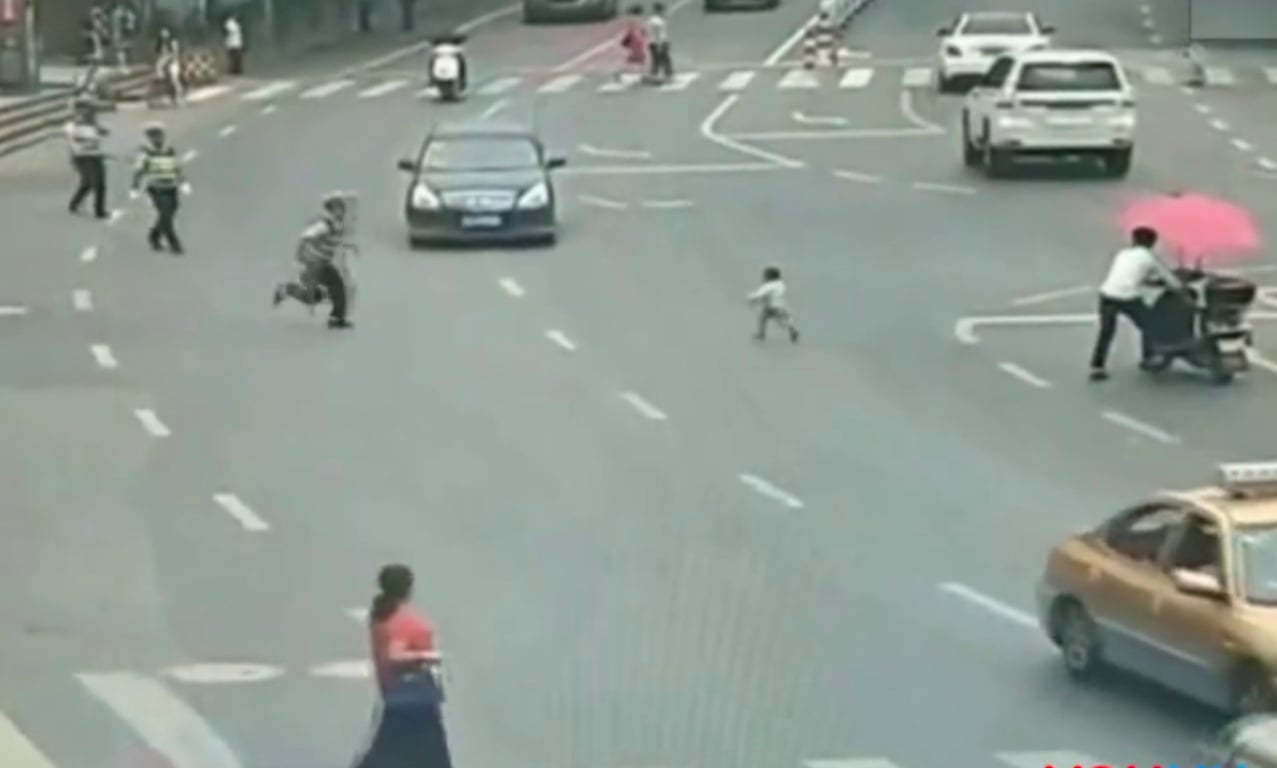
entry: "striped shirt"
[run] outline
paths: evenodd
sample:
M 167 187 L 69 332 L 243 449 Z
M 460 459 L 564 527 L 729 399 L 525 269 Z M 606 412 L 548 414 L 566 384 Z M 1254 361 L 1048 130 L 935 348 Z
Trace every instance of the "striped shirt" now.
M 73 121 L 67 124 L 65 131 L 71 155 L 76 158 L 99 157 L 104 156 L 103 143 L 105 132 L 99 125 L 85 122 Z

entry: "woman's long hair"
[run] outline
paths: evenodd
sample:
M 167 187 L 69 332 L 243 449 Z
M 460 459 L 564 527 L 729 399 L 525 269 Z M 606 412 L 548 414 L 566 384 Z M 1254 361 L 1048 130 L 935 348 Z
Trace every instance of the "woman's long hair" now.
M 407 601 L 411 593 L 414 579 L 411 569 L 402 564 L 393 564 L 382 567 L 377 579 L 379 591 L 373 598 L 369 612 L 370 623 L 377 624 L 385 622 Z

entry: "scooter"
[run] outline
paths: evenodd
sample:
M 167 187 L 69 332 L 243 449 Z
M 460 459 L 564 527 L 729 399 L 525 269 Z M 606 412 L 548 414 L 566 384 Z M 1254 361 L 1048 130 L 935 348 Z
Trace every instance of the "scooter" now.
M 1206 372 L 1214 383 L 1222 385 L 1231 383 L 1237 374 L 1250 369 L 1248 349 L 1253 345 L 1253 330 L 1246 320 L 1246 315 L 1255 299 L 1257 289 L 1254 283 L 1239 277 L 1208 273 L 1199 268 L 1179 268 L 1174 272 L 1186 289 L 1181 293 L 1158 283 L 1152 285 L 1164 289 L 1147 311 L 1145 333 L 1149 335 L 1152 357 L 1144 362 L 1144 370 L 1153 374 L 1167 371 L 1177 359 L 1197 370 Z
M 451 35 L 434 39 L 428 63 L 429 85 L 434 88 L 438 100 L 444 102 L 455 102 L 464 97 L 467 86 L 467 63 L 462 49 L 465 39 L 463 35 Z

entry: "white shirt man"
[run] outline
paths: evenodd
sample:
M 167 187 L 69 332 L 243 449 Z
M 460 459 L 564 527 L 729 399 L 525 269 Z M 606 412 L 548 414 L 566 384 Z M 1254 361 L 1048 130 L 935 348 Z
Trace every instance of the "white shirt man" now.
M 243 73 L 243 57 L 245 44 L 241 26 L 235 16 L 228 16 L 224 24 L 224 44 L 227 54 L 229 72 L 233 75 L 239 75 Z
M 1132 233 L 1132 244 L 1115 255 L 1105 278 L 1099 289 L 1099 329 L 1091 360 L 1091 380 L 1103 380 L 1107 378 L 1106 364 L 1108 355 L 1116 330 L 1117 317 L 1125 316 L 1141 331 L 1143 362 L 1148 362 L 1154 353 L 1147 332 L 1148 309 L 1143 300 L 1143 293 L 1153 279 L 1161 280 L 1168 287 L 1180 289 L 1180 282 L 1173 272 L 1161 262 L 1153 251 L 1158 235 L 1151 228 L 1139 227 Z
M 767 327 L 773 321 L 782 326 L 788 333 L 792 342 L 796 343 L 799 338 L 799 332 L 793 321 L 792 316 L 786 304 L 786 286 L 779 268 L 769 267 L 764 270 L 762 285 L 747 297 L 747 301 L 760 307 L 755 340 L 765 340 Z

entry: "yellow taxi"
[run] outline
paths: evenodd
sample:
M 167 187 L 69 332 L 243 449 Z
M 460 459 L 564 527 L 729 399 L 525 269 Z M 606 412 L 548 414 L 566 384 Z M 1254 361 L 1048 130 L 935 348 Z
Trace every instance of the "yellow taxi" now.
M 1037 593 L 1039 614 L 1045 633 L 1061 651 L 1066 669 L 1080 679 L 1108 666 L 1130 671 L 1204 702 L 1240 713 L 1277 711 L 1277 462 L 1220 465 L 1217 485 L 1189 491 L 1162 493 L 1117 514 L 1094 530 L 1070 538 L 1052 549 Z

